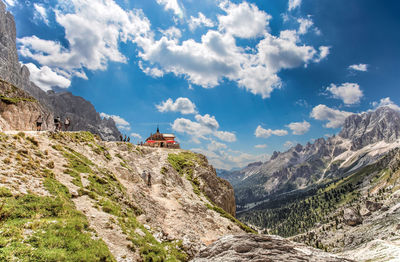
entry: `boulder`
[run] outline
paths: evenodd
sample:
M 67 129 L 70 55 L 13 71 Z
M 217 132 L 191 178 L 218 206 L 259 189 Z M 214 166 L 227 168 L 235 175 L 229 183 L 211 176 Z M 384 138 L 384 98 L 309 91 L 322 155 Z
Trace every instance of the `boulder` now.
M 359 212 L 353 208 L 348 208 L 344 210 L 344 213 L 343 217 L 345 224 L 351 226 L 355 226 L 361 224 L 363 220 Z
M 372 212 L 379 210 L 384 205 L 381 203 L 376 202 L 372 201 L 368 201 L 370 200 L 366 201 L 366 205 L 365 203 L 367 209 Z

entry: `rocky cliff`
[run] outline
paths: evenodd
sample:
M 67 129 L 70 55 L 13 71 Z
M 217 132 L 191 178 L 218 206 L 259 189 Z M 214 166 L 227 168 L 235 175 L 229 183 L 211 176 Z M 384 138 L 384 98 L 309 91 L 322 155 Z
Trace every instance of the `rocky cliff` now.
M 19 88 L 24 90 L 41 103 L 46 115 L 50 115 L 59 116 L 63 118 L 70 117 L 71 121 L 70 129 L 76 131 L 81 130 L 90 131 L 101 136 L 105 140 L 118 140 L 120 133 L 112 119 L 102 119 L 90 102 L 81 97 L 75 96 L 68 92 L 55 93 L 53 92 L 45 92 L 29 80 L 30 74 L 29 70 L 25 65 L 21 66 L 18 59 L 18 55 L 16 47 L 16 29 L 14 19 L 11 13 L 7 12 L 5 4 L 0 0 L 0 78 Z
M 36 130 L 36 121 L 39 116 L 43 116 L 43 122 L 42 127 L 46 129 L 53 129 L 53 116 L 46 111 L 37 100 L 32 97 L 22 90 L 7 82 L 0 80 L 0 131 L 17 130 Z

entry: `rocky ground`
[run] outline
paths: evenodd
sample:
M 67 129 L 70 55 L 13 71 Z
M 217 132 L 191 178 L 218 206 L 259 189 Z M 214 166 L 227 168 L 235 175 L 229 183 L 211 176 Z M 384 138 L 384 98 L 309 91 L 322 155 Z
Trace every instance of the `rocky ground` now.
M 170 154 L 178 155 L 187 151 L 140 147 L 128 143 L 116 142 L 104 142 L 96 139 L 89 133 L 81 133 L 17 132 L 9 131 L 1 135 L 0 178 L 0 188 L 5 187 L 11 190 L 13 195 L 32 194 L 39 196 L 52 196 L 45 184 L 45 172 L 51 172 L 56 180 L 66 187 L 77 210 L 84 214 L 91 228 L 95 231 L 98 238 L 102 239 L 117 261 L 137 261 L 141 259 L 140 248 L 131 248 L 150 234 L 159 243 L 170 243 L 179 241 L 179 252 L 186 254 L 188 258 L 194 256 L 200 248 L 213 242 L 221 236 L 243 232 L 238 223 L 232 222 L 228 213 L 224 211 L 216 212 L 217 207 L 209 199 L 213 197 L 194 190 L 193 180 L 207 172 L 212 172 L 207 176 L 215 176 L 211 168 L 202 158 L 201 167 L 197 162 L 193 162 L 193 172 L 191 180 L 176 171 L 167 160 Z M 127 224 L 120 221 L 130 219 L 122 213 L 134 210 L 138 226 L 129 229 Z M 218 191 L 213 198 L 233 199 L 233 192 Z M 141 176 L 143 171 L 151 173 L 152 185 L 149 187 Z M 199 178 L 198 185 L 205 185 L 204 181 Z M 214 187 L 218 188 L 225 187 L 223 183 Z M 234 199 L 233 204 L 226 203 L 226 206 L 234 206 Z M 118 211 L 113 210 L 114 206 L 118 206 Z M 115 185 L 112 189 L 107 183 Z M 190 156 L 197 157 L 192 152 Z

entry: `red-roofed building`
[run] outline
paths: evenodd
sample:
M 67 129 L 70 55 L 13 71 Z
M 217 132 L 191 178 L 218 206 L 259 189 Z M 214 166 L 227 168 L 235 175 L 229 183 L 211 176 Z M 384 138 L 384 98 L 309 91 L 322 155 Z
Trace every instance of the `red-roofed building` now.
M 164 134 L 159 132 L 159 128 L 157 126 L 157 130 L 156 133 L 150 135 L 146 140 L 144 144 L 146 146 L 154 147 L 167 148 L 172 148 L 179 149 L 180 147 L 179 143 L 176 142 L 175 139 L 176 138 L 174 134 Z

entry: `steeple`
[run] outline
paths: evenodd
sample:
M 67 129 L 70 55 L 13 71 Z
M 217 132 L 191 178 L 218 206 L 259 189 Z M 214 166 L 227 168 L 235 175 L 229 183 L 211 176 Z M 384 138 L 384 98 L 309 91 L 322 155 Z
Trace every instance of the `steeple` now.
M 159 133 L 159 125 L 157 125 L 157 133 Z

